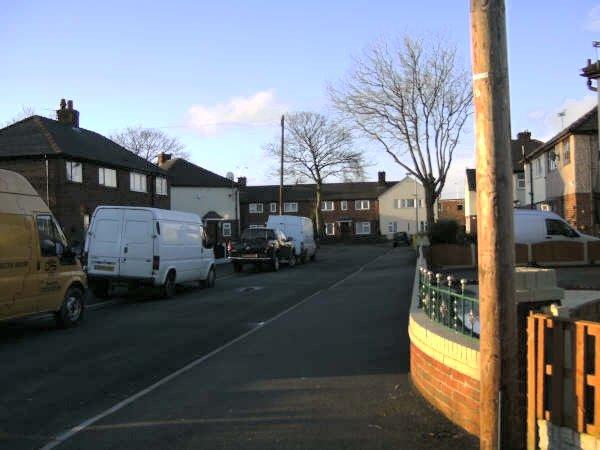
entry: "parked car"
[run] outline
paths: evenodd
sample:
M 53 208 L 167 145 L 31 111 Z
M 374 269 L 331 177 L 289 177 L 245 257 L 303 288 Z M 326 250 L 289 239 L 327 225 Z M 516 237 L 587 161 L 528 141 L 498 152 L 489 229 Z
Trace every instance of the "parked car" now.
M 409 246 L 410 244 L 410 240 L 407 233 L 405 232 L 395 232 L 393 236 L 393 247 L 404 246 Z
M 97 296 L 105 297 L 109 294 L 111 286 L 124 283 L 129 288 L 144 285 L 159 287 L 163 297 L 168 298 L 175 295 L 176 284 L 196 281 L 207 287 L 213 287 L 216 279 L 216 270 L 213 250 L 206 244 L 205 232 L 199 215 L 175 211 L 142 207 L 112 206 L 99 206 L 92 216 L 84 250 L 84 259 L 90 287 Z
M 584 234 L 572 228 L 565 219 L 556 214 L 557 213 L 528 209 L 514 209 L 514 231 L 515 243 L 529 244 L 551 240 L 554 241 L 566 241 L 577 242 L 594 241 L 599 239 L 592 236 Z
M 87 284 L 85 275 L 79 262 L 70 248 L 61 228 L 48 207 L 28 181 L 22 175 L 9 171 L 0 169 L 0 320 L 12 319 L 38 313 L 52 312 L 59 326 L 68 327 L 78 324 L 83 318 L 85 306 L 84 297 Z
M 259 267 L 268 266 L 274 271 L 278 271 L 282 262 L 286 262 L 290 267 L 294 267 L 296 263 L 296 258 L 292 238 L 288 238 L 283 232 L 277 229 L 263 227 L 259 228 L 249 228 L 244 231 L 241 236 L 241 241 L 233 245 L 230 258 L 234 266 L 235 272 L 242 272 L 244 264 L 252 264 Z
M 268 217 L 267 228 L 277 229 L 283 232 L 289 238 L 291 238 L 294 246 L 296 260 L 304 263 L 309 260 L 314 261 L 316 257 L 317 250 L 313 222 L 310 218 L 298 216 L 286 215 L 272 215 Z

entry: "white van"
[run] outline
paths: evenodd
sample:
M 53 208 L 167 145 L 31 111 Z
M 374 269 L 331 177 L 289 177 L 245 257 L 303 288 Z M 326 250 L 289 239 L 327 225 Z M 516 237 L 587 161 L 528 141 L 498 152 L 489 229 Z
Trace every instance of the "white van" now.
M 267 222 L 267 228 L 277 229 L 283 232 L 289 238 L 291 238 L 294 245 L 296 258 L 301 262 L 306 262 L 309 258 L 312 262 L 316 259 L 317 247 L 314 235 L 314 229 L 312 220 L 310 218 L 290 215 L 270 215 Z
M 145 284 L 161 287 L 163 297 L 172 297 L 175 293 L 175 285 L 182 282 L 198 281 L 204 286 L 213 287 L 216 279 L 214 251 L 206 246 L 205 232 L 200 217 L 195 214 L 145 207 L 100 206 L 94 211 L 86 238 L 84 258 L 90 286 L 97 296 L 107 296 L 111 285 L 125 282 L 128 286 Z
M 515 243 L 528 244 L 536 243 L 550 240 L 559 241 L 585 242 L 599 239 L 589 235 L 584 234 L 574 229 L 561 217 L 555 213 L 530 209 L 514 209 L 514 231 Z

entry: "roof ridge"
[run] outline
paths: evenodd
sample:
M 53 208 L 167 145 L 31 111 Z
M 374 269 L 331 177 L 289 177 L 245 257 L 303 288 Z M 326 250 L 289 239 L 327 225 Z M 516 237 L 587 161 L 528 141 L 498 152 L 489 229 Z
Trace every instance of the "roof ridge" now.
M 54 139 L 52 135 L 45 126 L 41 120 L 40 116 L 34 115 L 36 116 L 32 116 L 34 121 L 40 129 L 42 133 L 48 142 L 51 148 L 54 152 L 58 154 L 62 153 L 60 148 Z

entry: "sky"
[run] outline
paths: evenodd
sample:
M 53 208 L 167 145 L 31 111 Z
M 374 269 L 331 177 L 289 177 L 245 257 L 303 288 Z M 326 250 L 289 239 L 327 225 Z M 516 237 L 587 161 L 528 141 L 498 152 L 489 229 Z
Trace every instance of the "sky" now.
M 107 135 L 131 126 L 158 128 L 183 141 L 192 162 L 222 175 L 247 176 L 249 184 L 277 183 L 263 146 L 278 135 L 280 114 L 308 110 L 332 115 L 326 86 L 338 83 L 351 69 L 354 61 L 374 41 L 384 39 L 392 42 L 404 35 L 442 36 L 457 47 L 462 63 L 470 70 L 469 0 L 445 0 L 415 1 L 379 0 L 228 1 L 212 2 L 194 0 L 161 2 L 134 1 L 6 1 L 0 19 L 0 124 L 8 121 L 26 107 L 34 109 L 36 114 L 53 117 L 61 98 L 72 99 L 80 114 L 80 126 Z M 507 18 L 512 134 L 528 128 L 536 139 L 547 139 L 562 128 L 558 112 L 565 111 L 565 125 L 595 105 L 596 99 L 579 74 L 587 59 L 597 57 L 591 41 L 600 39 L 600 2 L 583 0 L 507 1 Z M 473 128 L 471 119 L 458 147 L 443 196 L 463 196 L 464 168 L 474 166 Z M 386 170 L 388 180 L 402 179 L 406 172 L 376 145 L 357 141 L 370 163 L 366 179 L 375 180 L 379 170 Z

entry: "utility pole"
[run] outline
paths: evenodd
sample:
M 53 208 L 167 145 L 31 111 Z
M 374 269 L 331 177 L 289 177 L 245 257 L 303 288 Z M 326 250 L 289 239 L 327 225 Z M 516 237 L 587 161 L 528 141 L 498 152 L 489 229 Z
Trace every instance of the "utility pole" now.
M 281 117 L 281 148 L 280 171 L 280 176 L 279 199 L 279 215 L 283 215 L 283 183 L 284 175 L 283 177 L 284 165 L 284 139 L 285 121 L 285 117 L 283 114 Z
M 415 233 L 416 235 L 419 231 L 419 216 L 418 211 L 419 207 L 418 202 L 418 197 L 417 180 L 415 176 L 414 180 L 415 184 Z
M 481 450 L 516 449 L 524 448 L 524 407 L 519 400 L 519 343 L 517 337 L 517 308 L 514 289 L 514 251 L 512 165 L 510 149 L 510 115 L 505 13 L 504 0 L 471 0 L 471 25 L 477 173 L 478 266 L 480 309 L 480 444 Z

